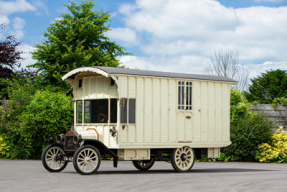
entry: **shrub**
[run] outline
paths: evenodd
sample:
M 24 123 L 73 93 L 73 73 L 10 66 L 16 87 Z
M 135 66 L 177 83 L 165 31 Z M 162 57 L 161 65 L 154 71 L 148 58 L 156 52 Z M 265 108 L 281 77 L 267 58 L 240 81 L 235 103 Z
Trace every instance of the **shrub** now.
M 8 142 L 7 139 L 6 135 L 4 134 L 0 134 L 0 157 L 3 158 L 7 157 L 9 152 L 10 147 Z
M 230 121 L 230 137 L 232 144 L 229 146 L 222 149 L 222 151 L 226 156 L 230 156 L 230 161 L 255 161 L 256 151 L 259 144 L 270 141 L 271 136 L 272 132 L 271 125 L 271 121 L 266 118 L 260 114 L 254 114 L 251 110 L 250 104 L 245 97 L 240 91 L 233 88 L 231 92 Z
M 11 149 L 6 157 L 14 159 L 40 158 L 41 153 L 45 146 L 49 145 L 48 136 L 56 136 L 57 134 L 65 132 L 73 123 L 73 110 L 70 106 L 72 98 L 64 93 L 58 91 L 58 89 L 50 87 L 39 90 L 36 84 L 30 83 L 28 78 L 16 78 L 10 84 L 7 90 L 10 101 L 5 109 L 0 109 L 0 134 L 4 133 L 7 137 Z
M 237 123 L 231 123 L 230 135 L 232 143 L 231 145 L 227 147 L 222 150 L 226 155 L 231 156 L 230 161 L 255 161 L 256 153 L 257 148 L 259 144 L 270 141 L 272 133 L 270 122 L 266 118 L 259 114 L 250 114 L 246 113 L 246 114 L 238 117 Z
M 284 132 L 281 126 L 278 131 L 272 135 L 272 142 L 271 140 L 270 144 L 266 143 L 263 143 L 258 146 L 258 150 L 256 154 L 257 154 L 256 159 L 257 159 L 261 162 L 274 162 L 276 163 L 287 162 L 287 134 L 285 130 Z
M 240 91 L 234 88 L 231 89 L 230 112 L 230 122 L 232 123 L 237 121 L 239 116 L 244 115 L 247 113 L 250 113 L 251 115 L 251 110 L 250 106 L 245 97 Z

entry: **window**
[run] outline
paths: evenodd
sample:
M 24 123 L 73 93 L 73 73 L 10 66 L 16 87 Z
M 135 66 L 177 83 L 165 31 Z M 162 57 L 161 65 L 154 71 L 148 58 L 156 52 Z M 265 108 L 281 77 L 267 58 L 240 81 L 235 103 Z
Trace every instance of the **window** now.
M 129 99 L 129 123 L 135 123 L 135 99 Z
M 82 101 L 77 101 L 77 121 L 75 122 L 79 123 L 82 123 Z
M 113 86 L 115 82 L 114 79 L 111 78 L 111 86 Z
M 110 123 L 117 123 L 117 99 L 110 99 Z
M 121 115 L 121 123 L 127 123 L 127 99 L 121 99 L 121 109 L 120 107 L 121 113 L 120 112 Z
M 192 110 L 192 82 L 178 81 L 178 109 L 181 110 Z
M 125 99 L 121 99 L 122 104 L 121 105 L 121 123 L 135 123 L 135 106 L 136 102 L 135 99 L 128 99 L 130 100 Z M 127 118 L 128 116 L 128 120 Z
M 84 122 L 87 123 L 108 123 L 108 99 L 100 99 L 98 100 L 86 100 L 85 103 L 85 107 L 84 111 L 85 113 L 84 118 Z
M 82 86 L 82 79 L 79 79 L 78 86 L 78 88 L 81 88 Z

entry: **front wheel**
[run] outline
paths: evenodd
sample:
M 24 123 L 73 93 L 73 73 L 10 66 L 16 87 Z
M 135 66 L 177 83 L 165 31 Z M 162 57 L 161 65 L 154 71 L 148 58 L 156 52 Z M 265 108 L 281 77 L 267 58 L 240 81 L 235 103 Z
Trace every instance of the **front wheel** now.
M 142 171 L 146 171 L 150 169 L 153 165 L 155 161 L 155 158 L 151 158 L 150 160 L 133 160 L 132 162 L 133 164 L 138 170 Z
M 45 169 L 51 172 L 59 172 L 63 170 L 67 166 L 68 162 L 63 159 L 65 155 L 65 153 L 63 149 L 60 145 L 56 144 L 49 144 L 44 150 L 41 156 L 42 163 Z
M 174 149 L 171 155 L 171 163 L 175 171 L 180 172 L 186 172 L 190 170 L 193 166 L 195 159 L 194 150 L 191 148 L 187 146 L 183 146 L 185 147 Z
M 99 152 L 98 149 L 91 145 L 84 145 L 77 149 L 73 157 L 73 163 L 75 170 L 79 173 L 83 175 L 89 175 L 95 173 L 98 169 L 100 165 L 101 161 L 101 157 Z

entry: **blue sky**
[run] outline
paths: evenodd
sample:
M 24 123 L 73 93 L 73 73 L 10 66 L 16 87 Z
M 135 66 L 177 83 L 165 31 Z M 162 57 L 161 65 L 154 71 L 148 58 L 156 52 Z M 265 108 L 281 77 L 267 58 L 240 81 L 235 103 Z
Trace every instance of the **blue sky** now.
M 250 78 L 270 69 L 287 69 L 287 0 L 223 0 L 219 1 L 211 0 L 125 0 L 99 0 L 94 2 L 99 5 L 94 10 L 110 11 L 111 29 L 106 35 L 112 40 L 125 47 L 127 52 L 133 53 L 133 56 L 125 56 L 118 58 L 122 63 L 130 68 L 137 68 L 151 70 L 192 73 L 204 73 L 204 64 L 209 62 L 209 58 L 215 51 L 237 49 L 239 53 L 239 64 L 244 67 L 250 69 Z M 0 23 L 7 23 L 7 29 L 0 34 L 0 38 L 10 35 L 15 35 L 22 43 L 20 49 L 25 52 L 34 51 L 33 45 L 41 43 L 44 38 L 42 34 L 53 20 L 59 18 L 60 13 L 67 13 L 67 9 L 62 5 L 70 2 L 66 0 L 0 0 Z M 25 54 L 24 66 L 35 63 L 29 54 Z M 82 1 L 76 0 L 77 5 Z

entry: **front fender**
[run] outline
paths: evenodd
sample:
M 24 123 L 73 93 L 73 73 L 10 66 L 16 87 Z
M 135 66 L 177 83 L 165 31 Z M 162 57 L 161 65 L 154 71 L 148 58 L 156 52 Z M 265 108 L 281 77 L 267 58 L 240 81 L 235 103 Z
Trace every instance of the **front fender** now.
M 117 167 L 118 157 L 115 153 L 108 148 L 105 144 L 98 140 L 94 139 L 82 139 L 83 145 L 91 145 L 95 147 L 101 151 L 105 153 L 110 154 L 113 158 L 114 163 L 114 167 Z

